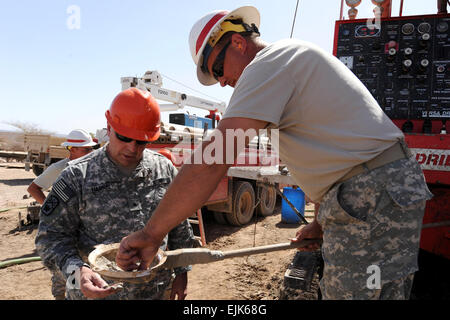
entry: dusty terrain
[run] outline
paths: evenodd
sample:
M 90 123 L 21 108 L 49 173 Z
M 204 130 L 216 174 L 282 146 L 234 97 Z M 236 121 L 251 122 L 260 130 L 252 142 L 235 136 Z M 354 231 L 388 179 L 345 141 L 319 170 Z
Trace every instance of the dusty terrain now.
M 189 291 L 187 299 L 206 300 L 237 299 L 274 299 L 287 298 L 281 289 L 285 271 L 296 252 L 292 250 L 264 254 L 226 260 L 205 265 L 195 265 L 189 275 Z M 34 173 L 23 170 L 23 164 L 17 163 L 0 163 L 0 261 L 23 257 L 36 256 L 34 240 L 37 230 L 37 225 L 18 227 L 18 216 L 20 211 L 23 220 L 26 216 L 26 209 L 22 208 L 34 200 L 27 197 L 26 187 L 34 180 Z M 280 208 L 278 206 L 275 213 L 270 217 L 254 219 L 249 225 L 241 228 L 218 224 L 211 216 L 204 216 L 207 248 L 224 251 L 233 249 L 286 242 L 295 235 L 298 225 L 285 224 L 281 222 Z M 0 269 L 0 299 L 7 300 L 15 299 L 19 300 L 26 299 L 52 299 L 51 290 L 50 272 L 43 266 L 42 262 L 38 261 Z M 307 299 L 315 299 L 315 293 L 297 295 L 296 298 Z M 317 278 L 313 283 L 313 292 L 317 287 Z M 312 210 L 314 205 L 308 205 L 307 209 Z

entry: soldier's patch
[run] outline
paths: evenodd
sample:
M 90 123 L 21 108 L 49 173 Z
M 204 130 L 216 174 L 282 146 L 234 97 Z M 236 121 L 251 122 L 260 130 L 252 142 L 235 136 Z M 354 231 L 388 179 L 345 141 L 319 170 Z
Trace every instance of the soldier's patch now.
M 46 200 L 43 205 L 41 209 L 41 212 L 45 215 L 50 215 L 59 204 L 59 198 L 53 195 L 50 195 Z
M 75 195 L 75 192 L 61 179 L 60 179 L 53 185 L 52 189 L 65 203 Z

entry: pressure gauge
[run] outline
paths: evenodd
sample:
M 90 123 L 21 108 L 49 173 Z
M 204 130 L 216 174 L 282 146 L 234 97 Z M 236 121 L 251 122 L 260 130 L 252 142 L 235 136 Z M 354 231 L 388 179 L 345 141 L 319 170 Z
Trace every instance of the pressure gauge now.
M 361 2 L 361 0 L 345 0 L 347 5 L 347 6 L 354 7 L 358 6 Z
M 424 22 L 420 24 L 419 23 L 418 30 L 421 33 L 429 33 L 431 29 L 431 25 L 428 23 Z
M 411 23 L 407 23 L 403 25 L 401 29 L 403 34 L 408 35 L 412 34 L 413 33 L 415 28 L 413 24 Z
M 438 23 L 437 27 L 437 31 L 440 32 L 446 32 L 448 30 L 449 26 L 447 22 L 443 21 L 442 21 Z

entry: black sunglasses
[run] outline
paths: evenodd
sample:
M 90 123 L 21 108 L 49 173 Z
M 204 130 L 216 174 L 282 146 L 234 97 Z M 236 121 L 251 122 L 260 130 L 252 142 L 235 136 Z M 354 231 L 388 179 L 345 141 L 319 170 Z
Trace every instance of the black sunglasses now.
M 121 141 L 127 143 L 134 141 L 139 145 L 144 145 L 150 142 L 147 141 L 144 141 L 132 139 L 121 135 L 116 132 L 115 133 L 116 137 Z
M 218 78 L 223 76 L 224 70 L 223 70 L 226 51 L 231 42 L 228 42 L 221 51 L 217 57 L 212 67 L 213 78 L 214 77 L 218 82 Z

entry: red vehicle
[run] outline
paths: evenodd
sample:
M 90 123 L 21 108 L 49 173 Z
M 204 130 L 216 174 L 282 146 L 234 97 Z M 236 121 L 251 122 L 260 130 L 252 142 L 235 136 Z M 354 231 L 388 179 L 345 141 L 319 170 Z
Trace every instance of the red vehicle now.
M 350 68 L 371 92 L 385 112 L 404 133 L 407 143 L 422 168 L 428 185 L 435 198 L 427 201 L 421 236 L 421 251 L 419 257 L 419 271 L 416 275 L 415 288 L 434 286 L 430 297 L 442 298 L 446 293 L 449 298 L 450 278 L 447 274 L 450 266 L 450 74 L 450 16 L 447 12 L 447 0 L 438 0 L 438 13 L 434 15 L 402 16 L 403 0 L 401 2 L 399 17 L 391 17 L 391 0 L 371 1 L 380 5 L 373 11 L 380 13 L 376 19 L 356 19 L 356 7 L 361 1 L 345 1 L 350 7 L 348 20 L 342 20 L 343 9 L 341 4 L 341 19 L 335 23 L 334 55 Z

